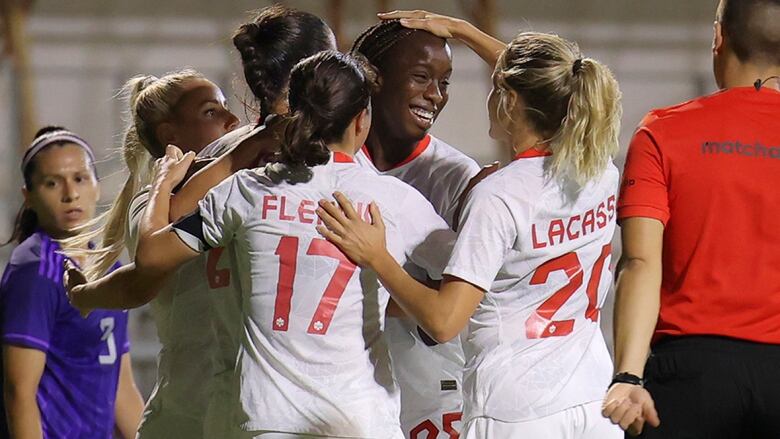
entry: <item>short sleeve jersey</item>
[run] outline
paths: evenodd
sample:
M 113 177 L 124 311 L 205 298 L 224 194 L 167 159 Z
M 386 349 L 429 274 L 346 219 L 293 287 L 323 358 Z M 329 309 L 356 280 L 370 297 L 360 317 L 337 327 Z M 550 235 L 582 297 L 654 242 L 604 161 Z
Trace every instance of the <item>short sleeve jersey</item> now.
M 421 338 L 412 319 L 389 318 L 387 322 L 387 333 L 394 362 L 393 368 L 401 390 L 401 420 L 405 436 L 414 439 L 419 437 L 438 438 L 449 438 L 449 431 L 457 430 L 462 408 L 462 373 L 465 361 L 460 338 L 441 344 L 429 346 Z M 381 173 L 373 164 L 368 148 L 364 146 L 354 157 L 358 163 L 381 174 L 395 177 L 417 189 L 434 207 L 437 213 L 452 227 L 454 214 L 461 194 L 471 178 L 479 172 L 479 165 L 472 159 L 457 149 L 438 138 L 427 134 L 415 147 L 410 156 L 393 168 Z M 417 267 L 407 265 L 406 269 L 416 277 L 423 275 Z
M 780 103 L 780 92 L 767 88 L 742 87 L 725 90 L 668 108 L 651 111 L 640 124 L 629 147 L 618 206 L 619 219 L 638 217 L 655 219 L 664 224 L 660 310 L 654 340 L 667 336 L 692 335 L 715 335 L 766 343 L 780 344 L 780 267 L 771 261 L 780 253 L 780 230 L 771 219 L 780 216 L 776 187 L 780 187 L 780 119 L 776 116 Z
M 615 228 L 618 170 L 610 163 L 600 177 L 581 188 L 554 180 L 545 171 L 545 157 L 531 150 L 481 182 L 469 196 L 460 225 L 458 238 L 445 273 L 466 281 L 486 292 L 470 321 L 464 348 L 467 360 L 464 378 L 464 421 L 484 416 L 507 422 L 518 422 L 536 419 L 582 404 L 602 399 L 613 368 L 598 322 L 600 310 L 612 282 L 609 268 L 611 241 Z
M 238 396 L 230 392 L 240 332 L 239 294 L 230 272 L 232 256 L 221 248 L 215 248 L 178 268 L 150 306 L 162 348 L 159 356 L 156 385 L 149 400 L 139 432 L 139 438 L 185 436 L 189 438 L 229 436 L 230 424 L 223 414 L 230 411 Z M 227 152 L 243 140 L 256 134 L 262 127 L 247 124 L 214 141 L 198 154 L 198 158 L 216 158 Z M 127 247 L 132 259 L 138 240 L 138 229 L 148 201 L 149 193 L 147 188 L 136 195 L 129 210 Z
M 368 203 L 376 201 L 382 212 L 388 236 L 403 238 L 388 241 L 388 249 L 400 263 L 409 258 L 439 279 L 447 258 L 438 249 L 450 247 L 455 235 L 419 193 L 396 179 L 376 175 L 354 164 L 350 156 L 335 153 L 330 163 L 309 169 L 292 169 L 276 163 L 256 170 L 241 171 L 212 190 L 200 204 L 203 240 L 208 246 L 225 246 L 235 248 L 238 259 L 235 269 L 243 296 L 245 335 L 239 359 L 242 408 L 248 419 L 242 427 L 249 431 L 271 431 L 345 437 L 393 437 L 399 429 L 397 393 L 390 369 L 389 357 L 382 333 L 388 295 L 378 284 L 375 274 L 355 266 L 334 246 L 320 236 L 315 228 L 319 221 L 315 211 L 318 200 L 331 197 L 335 189 L 345 193 L 356 205 L 359 212 L 366 218 Z M 185 230 L 177 230 L 186 242 L 190 240 Z
M 42 351 L 46 354 L 46 362 L 35 397 L 40 410 L 44 438 L 113 438 L 114 408 L 122 355 L 129 351 L 130 346 L 127 334 L 127 311 L 94 310 L 85 320 L 69 303 L 63 286 L 64 256 L 59 253 L 60 245 L 43 232 L 39 230 L 15 248 L 0 283 L 0 332 L 3 344 Z

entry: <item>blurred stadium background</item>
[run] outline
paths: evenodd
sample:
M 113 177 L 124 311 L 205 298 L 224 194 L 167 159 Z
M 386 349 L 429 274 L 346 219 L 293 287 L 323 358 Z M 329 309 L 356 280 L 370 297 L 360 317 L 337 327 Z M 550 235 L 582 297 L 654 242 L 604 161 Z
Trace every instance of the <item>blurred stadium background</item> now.
M 140 72 L 158 75 L 185 66 L 194 67 L 219 84 L 230 98 L 232 111 L 245 121 L 253 114 L 240 103 L 249 97 L 230 37 L 236 26 L 248 17 L 248 11 L 269 5 L 272 1 L 230 0 L 0 0 L 0 213 L 0 240 L 10 235 L 14 217 L 21 202 L 21 176 L 18 166 L 21 153 L 38 127 L 48 124 L 64 125 L 85 137 L 99 153 L 103 203 L 109 203 L 124 179 L 121 159 L 116 153 L 124 126 L 122 102 L 113 98 L 123 82 Z M 281 2 L 322 16 L 336 32 L 341 49 L 347 49 L 362 30 L 376 21 L 375 12 L 396 9 L 424 9 L 468 19 L 505 41 L 523 30 L 553 32 L 578 42 L 586 55 L 601 60 L 611 67 L 620 83 L 623 94 L 622 151 L 616 162 L 622 167 L 625 148 L 638 121 L 649 108 L 669 105 L 715 90 L 710 59 L 711 32 L 716 0 L 297 0 Z M 454 69 L 449 102 L 432 132 L 483 163 L 508 158 L 487 136 L 487 116 L 484 103 L 490 88 L 489 72 L 481 60 L 457 42 L 453 46 Z M 131 311 L 134 368 L 143 394 L 147 397 L 155 378 L 157 344 L 154 325 L 146 308 Z M 611 339 L 611 297 L 602 315 L 605 334 Z M 11 247 L 0 248 L 0 262 L 5 266 Z

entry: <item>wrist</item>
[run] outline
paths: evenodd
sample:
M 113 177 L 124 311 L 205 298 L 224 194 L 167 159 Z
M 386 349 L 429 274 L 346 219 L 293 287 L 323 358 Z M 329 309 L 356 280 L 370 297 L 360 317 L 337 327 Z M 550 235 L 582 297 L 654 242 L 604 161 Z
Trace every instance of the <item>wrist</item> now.
M 609 388 L 616 384 L 620 383 L 625 384 L 636 385 L 642 387 L 644 386 L 644 380 L 640 376 L 627 372 L 620 372 L 615 374 L 611 382 L 608 387 Z
M 453 38 L 460 40 L 464 40 L 467 36 L 475 27 L 468 21 L 461 19 L 453 18 L 448 28 Z
M 376 255 L 366 261 L 369 268 L 373 270 L 378 273 L 381 271 L 381 267 L 387 267 L 391 266 L 389 259 L 392 259 L 393 263 L 395 261 L 389 253 L 386 248 L 382 248 L 382 250 L 376 253 Z

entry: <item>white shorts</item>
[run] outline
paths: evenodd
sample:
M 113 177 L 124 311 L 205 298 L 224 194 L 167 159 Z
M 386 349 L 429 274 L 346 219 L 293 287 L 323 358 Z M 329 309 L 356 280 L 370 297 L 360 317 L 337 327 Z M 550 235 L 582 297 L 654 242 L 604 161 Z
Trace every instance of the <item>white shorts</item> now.
M 485 417 L 474 418 L 467 422 L 461 435 L 461 439 L 491 439 L 496 438 L 533 439 L 621 439 L 625 436 L 619 426 L 613 424 L 601 415 L 601 400 L 589 403 L 573 407 L 545 417 L 534 420 L 522 422 L 504 422 Z
M 276 432 L 253 432 L 248 434 L 247 438 L 258 439 L 340 439 L 337 437 L 319 436 L 303 434 L 280 433 Z M 391 438 L 387 439 L 404 439 L 404 436 L 399 429 L 398 433 Z

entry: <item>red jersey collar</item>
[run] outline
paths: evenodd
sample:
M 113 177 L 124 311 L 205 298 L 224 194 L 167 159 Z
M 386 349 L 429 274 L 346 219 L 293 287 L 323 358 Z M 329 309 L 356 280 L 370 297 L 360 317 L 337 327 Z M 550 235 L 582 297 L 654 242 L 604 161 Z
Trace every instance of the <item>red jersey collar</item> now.
M 552 152 L 548 150 L 542 151 L 538 150 L 534 148 L 530 148 L 517 154 L 513 157 L 513 161 L 516 160 L 526 158 L 544 157 L 552 155 Z
M 410 155 L 396 165 L 387 170 L 399 168 L 404 165 L 409 163 L 422 154 L 426 150 L 429 145 L 431 141 L 431 135 L 425 135 L 425 137 L 417 143 Z M 364 143 L 362 150 L 371 163 L 375 163 L 366 145 Z
M 333 154 L 333 162 L 336 163 L 354 163 L 354 161 L 353 157 L 349 155 L 342 152 L 334 151 Z

